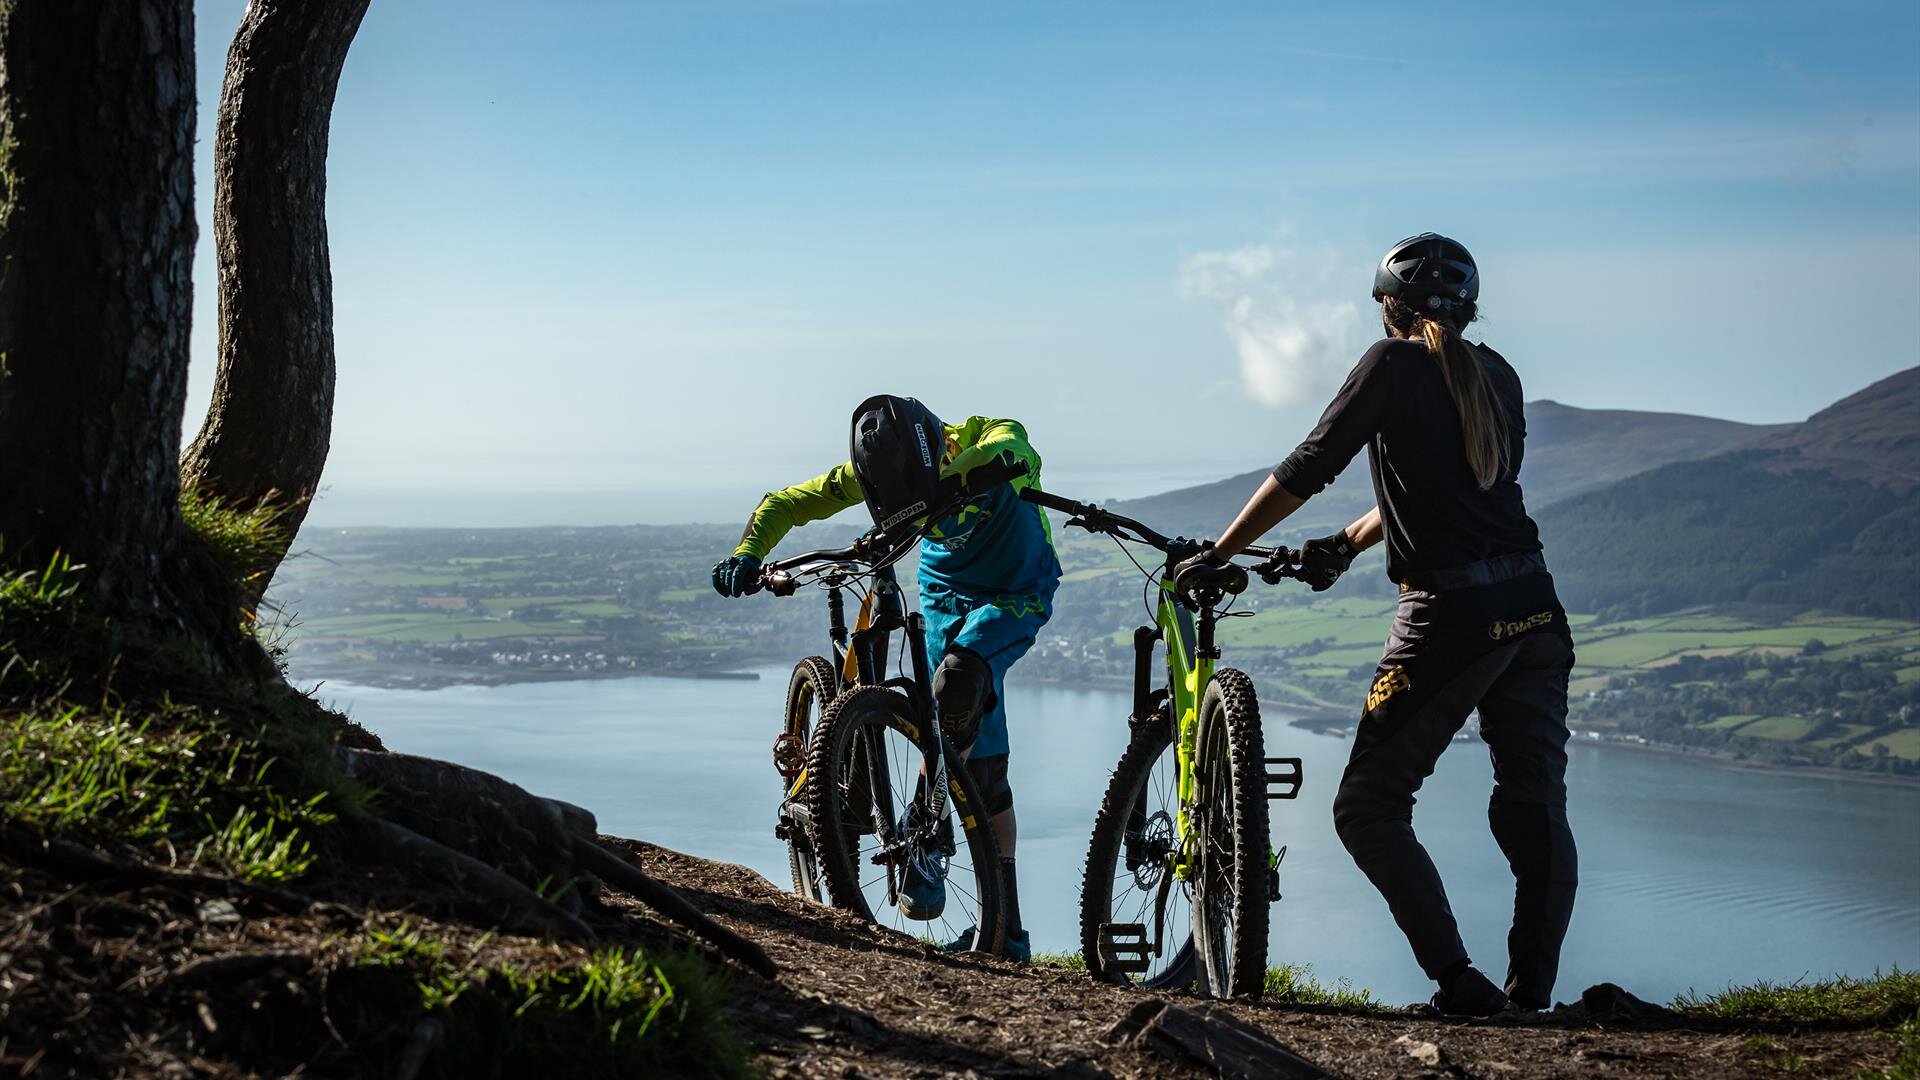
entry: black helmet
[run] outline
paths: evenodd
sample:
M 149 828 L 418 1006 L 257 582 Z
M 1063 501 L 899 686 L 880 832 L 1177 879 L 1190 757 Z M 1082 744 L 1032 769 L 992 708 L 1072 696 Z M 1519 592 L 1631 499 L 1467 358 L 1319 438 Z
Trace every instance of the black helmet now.
M 884 531 L 926 513 L 938 498 L 945 445 L 944 428 L 936 415 L 915 399 L 879 394 L 861 403 L 853 412 L 850 457 L 854 473 L 876 525 Z
M 1372 295 L 1377 300 L 1384 296 L 1393 296 L 1417 310 L 1446 310 L 1459 304 L 1477 300 L 1479 285 L 1477 268 L 1469 252 L 1455 240 L 1429 232 L 1405 239 L 1393 246 L 1383 258 L 1376 272 Z

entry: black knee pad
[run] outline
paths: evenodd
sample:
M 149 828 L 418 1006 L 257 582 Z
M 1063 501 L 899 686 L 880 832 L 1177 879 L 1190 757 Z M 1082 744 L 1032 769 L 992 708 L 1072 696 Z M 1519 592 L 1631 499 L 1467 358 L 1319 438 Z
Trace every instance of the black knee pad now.
M 935 705 L 939 712 L 941 726 L 953 746 L 964 753 L 973 743 L 992 688 L 992 673 L 986 662 L 976 654 L 967 649 L 953 649 L 944 656 L 934 672 L 932 688 Z
M 989 757 L 968 759 L 966 766 L 980 792 L 989 815 L 996 815 L 1011 809 L 1013 804 L 1013 796 L 1007 779 L 1009 755 L 1000 754 Z

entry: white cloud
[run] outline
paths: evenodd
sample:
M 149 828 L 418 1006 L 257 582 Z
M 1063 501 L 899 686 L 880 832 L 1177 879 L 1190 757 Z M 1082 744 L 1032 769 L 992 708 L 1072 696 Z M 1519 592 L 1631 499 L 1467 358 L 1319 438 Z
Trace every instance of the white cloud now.
M 1352 300 L 1336 298 L 1341 290 L 1335 283 L 1357 264 L 1330 251 L 1307 252 L 1261 244 L 1227 251 L 1194 253 L 1181 262 L 1180 294 L 1220 304 L 1225 328 L 1236 355 L 1242 386 L 1261 404 L 1278 407 L 1321 398 L 1334 387 L 1357 358 L 1364 332 L 1359 306 Z

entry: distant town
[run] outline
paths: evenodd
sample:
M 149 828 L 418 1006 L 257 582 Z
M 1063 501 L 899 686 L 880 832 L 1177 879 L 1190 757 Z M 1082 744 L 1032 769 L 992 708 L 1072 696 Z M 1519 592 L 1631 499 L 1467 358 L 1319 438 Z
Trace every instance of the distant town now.
M 297 678 L 415 687 L 643 674 L 708 677 L 788 662 L 826 650 L 823 593 L 721 599 L 707 585 L 708 568 L 734 541 L 734 531 L 715 526 L 465 530 L 352 529 L 306 534 L 271 591 L 275 635 Z M 1582 741 L 1658 747 L 1756 764 L 1819 766 L 1920 777 L 1920 626 L 1908 621 L 1754 605 L 1724 606 L 1610 621 L 1577 613 L 1572 725 Z M 1376 563 L 1365 563 L 1324 599 L 1294 587 L 1255 587 L 1237 605 L 1251 616 L 1222 623 L 1225 662 L 1254 674 L 1263 700 L 1299 713 L 1303 725 L 1341 733 L 1351 727 L 1377 660 L 1393 600 Z M 1044 636 L 1018 669 L 1021 680 L 1125 689 L 1132 673 L 1131 629 L 1147 619 L 1140 573 L 1107 541 L 1070 534 L 1059 538 L 1065 576 Z M 840 542 L 852 533 L 846 526 L 814 526 L 791 539 L 789 548 Z

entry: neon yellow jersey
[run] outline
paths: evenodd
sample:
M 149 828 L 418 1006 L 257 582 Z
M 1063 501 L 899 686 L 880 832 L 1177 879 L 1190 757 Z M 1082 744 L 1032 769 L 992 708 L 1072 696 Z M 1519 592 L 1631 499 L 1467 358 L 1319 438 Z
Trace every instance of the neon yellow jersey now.
M 952 588 L 997 592 L 1028 588 L 1059 574 L 1047 518 L 1039 507 L 1017 499 L 1017 491 L 1039 486 L 1041 458 L 1031 446 L 1023 426 L 1011 419 L 969 417 L 965 422 L 944 427 L 946 447 L 942 476 L 965 475 L 977 466 L 991 462 L 1025 461 L 1027 474 L 996 489 L 930 528 L 921 561 L 921 576 Z M 793 527 L 829 517 L 865 502 L 850 462 L 806 482 L 766 494 L 750 517 L 735 553 L 765 558 Z

